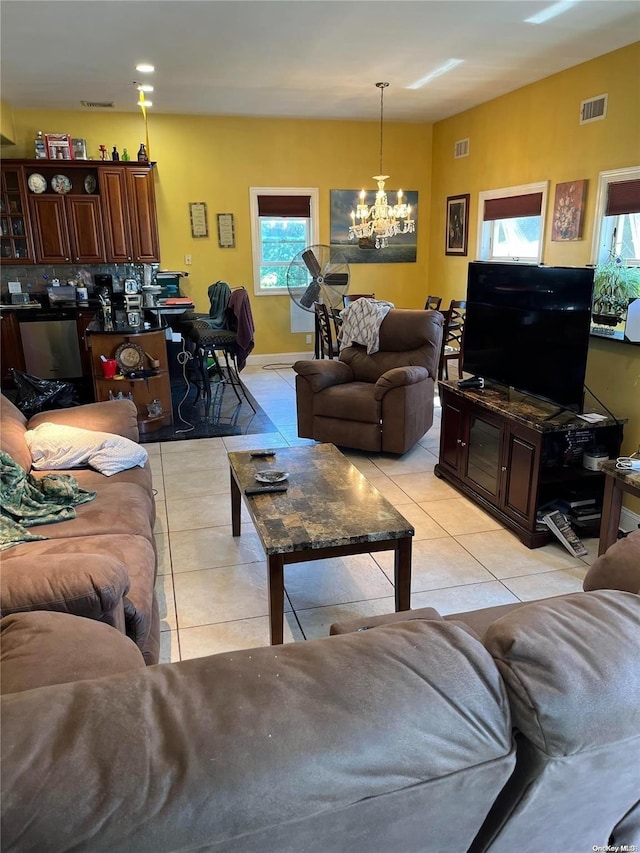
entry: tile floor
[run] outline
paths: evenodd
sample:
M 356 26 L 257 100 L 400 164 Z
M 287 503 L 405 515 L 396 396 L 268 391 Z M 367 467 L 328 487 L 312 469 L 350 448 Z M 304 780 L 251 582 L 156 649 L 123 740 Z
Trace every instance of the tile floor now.
M 153 468 L 158 517 L 155 532 L 159 557 L 158 592 L 161 616 L 161 660 L 171 661 L 269 644 L 265 556 L 244 505 L 242 536 L 234 540 L 231 528 L 227 451 L 309 443 L 297 437 L 293 370 L 278 366 L 275 370 L 247 366 L 241 378 L 279 431 L 270 433 L 146 444 Z M 529 550 L 513 535 L 432 472 L 438 456 L 440 409 L 431 430 L 402 458 L 344 450 L 350 460 L 416 528 L 413 551 L 412 607 L 432 606 L 444 614 L 520 600 L 528 600 L 580 590 L 587 567 L 597 554 L 597 539 L 584 540 L 590 554 L 582 559 L 572 557 L 559 543 Z M 327 636 L 331 623 L 360 615 L 380 614 L 394 610 L 392 552 L 286 566 L 285 642 Z

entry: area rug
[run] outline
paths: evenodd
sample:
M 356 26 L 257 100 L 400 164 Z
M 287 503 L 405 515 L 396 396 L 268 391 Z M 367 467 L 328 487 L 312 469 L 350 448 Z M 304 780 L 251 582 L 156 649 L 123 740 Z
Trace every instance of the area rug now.
M 171 387 L 173 406 L 173 425 L 155 431 L 140 435 L 140 443 L 175 441 L 238 435 L 277 432 L 277 428 L 270 420 L 244 385 L 242 386 L 244 393 L 240 392 L 240 403 L 230 383 L 211 380 L 211 400 L 208 413 L 205 409 L 205 401 L 202 396 L 198 397 L 195 385 L 190 383 L 189 389 L 181 378 L 172 380 Z M 248 398 L 255 409 L 254 412 L 244 395 Z

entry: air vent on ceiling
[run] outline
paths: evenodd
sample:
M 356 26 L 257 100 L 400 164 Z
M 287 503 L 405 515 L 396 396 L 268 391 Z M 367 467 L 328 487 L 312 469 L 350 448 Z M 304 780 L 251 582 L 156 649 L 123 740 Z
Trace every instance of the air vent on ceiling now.
M 94 109 L 100 109 L 104 108 L 108 109 L 112 109 L 116 106 L 113 101 L 108 102 L 92 101 L 88 101 L 82 100 L 80 104 L 84 107 Z
M 580 116 L 580 124 L 588 123 L 594 121 L 606 118 L 608 94 L 604 94 L 586 100 L 581 103 Z
M 467 138 L 456 142 L 454 148 L 454 159 L 465 157 L 469 155 L 469 138 Z

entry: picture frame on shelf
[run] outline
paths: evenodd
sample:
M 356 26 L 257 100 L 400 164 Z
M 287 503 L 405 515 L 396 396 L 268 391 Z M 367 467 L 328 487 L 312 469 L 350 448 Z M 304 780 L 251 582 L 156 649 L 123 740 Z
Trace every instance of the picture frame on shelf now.
M 447 197 L 446 220 L 445 255 L 451 255 L 466 256 L 468 251 L 469 202 L 470 194 L 459 195 Z
M 80 138 L 71 138 L 71 144 L 73 155 L 73 159 L 78 160 L 87 160 L 87 146 L 86 139 Z
M 45 140 L 47 155 L 48 159 L 55 160 L 70 160 L 74 159 L 71 139 L 68 134 L 45 134 Z

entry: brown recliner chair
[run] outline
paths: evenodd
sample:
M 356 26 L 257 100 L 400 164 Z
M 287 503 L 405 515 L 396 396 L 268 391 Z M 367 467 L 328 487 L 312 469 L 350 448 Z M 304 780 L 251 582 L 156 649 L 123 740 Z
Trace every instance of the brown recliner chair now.
M 391 309 L 385 317 L 379 328 L 379 351 L 369 355 L 365 346 L 354 344 L 342 349 L 338 361 L 299 361 L 295 363 L 298 430 L 299 437 L 367 451 L 403 454 L 425 434 L 433 423 L 434 395 L 441 344 L 443 318 L 440 312 L 428 310 Z

